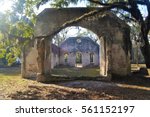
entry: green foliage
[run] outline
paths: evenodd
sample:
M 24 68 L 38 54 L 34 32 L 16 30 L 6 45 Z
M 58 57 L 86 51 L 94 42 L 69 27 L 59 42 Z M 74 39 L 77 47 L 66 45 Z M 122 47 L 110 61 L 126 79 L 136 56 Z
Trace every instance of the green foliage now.
M 38 1 L 37 7 L 40 7 L 38 6 L 48 3 L 46 2 L 50 2 L 50 5 L 53 7 L 58 8 L 67 7 L 71 4 L 72 4 L 76 5 L 77 3 L 81 4 L 79 3 L 85 1 L 85 5 L 86 3 L 87 7 L 91 7 L 100 6 L 97 4 L 93 4 L 95 3 L 90 2 L 87 0 L 36 0 L 34 1 Z M 125 2 L 129 0 L 99 0 L 100 2 L 104 3 L 108 3 L 121 2 Z
M 8 65 L 10 65 L 14 63 L 15 62 L 17 57 L 20 57 L 23 46 L 25 46 L 30 39 L 33 35 L 33 27 L 36 21 L 35 16 L 35 12 L 32 10 L 35 9 L 31 6 L 34 5 L 29 2 L 34 0 L 15 0 L 13 5 L 12 10 L 4 13 L 0 13 L 0 51 L 0 58 L 3 58 L 7 60 Z M 36 1 L 38 0 L 35 0 Z
M 5 57 L 6 50 L 1 48 L 0 49 L 0 59 Z
M 75 4 L 77 4 L 79 0 L 57 0 L 53 0 L 51 4 L 53 8 L 54 7 L 58 8 L 65 7 L 69 6 L 70 3 Z M 83 0 L 80 0 L 81 1 Z
M 84 1 L 88 1 L 86 0 L 40 0 L 40 3 L 39 0 L 37 6 L 39 9 L 40 5 L 47 4 L 45 3 L 50 2 L 51 7 L 59 8 L 66 7 L 67 7 L 71 4 L 77 4 L 79 2 Z

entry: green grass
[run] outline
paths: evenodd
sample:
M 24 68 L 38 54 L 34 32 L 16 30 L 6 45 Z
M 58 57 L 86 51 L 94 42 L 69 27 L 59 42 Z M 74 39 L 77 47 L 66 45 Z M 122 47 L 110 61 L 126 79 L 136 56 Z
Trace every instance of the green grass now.
M 18 68 L 0 68 L 0 90 L 3 86 L 3 90 L 5 88 L 6 89 L 10 89 L 10 90 L 16 87 L 17 85 L 17 87 L 22 86 L 25 84 L 27 84 L 27 81 L 25 79 L 21 78 L 21 76 L 20 69 Z
M 8 68 L 0 68 L 0 83 L 3 81 L 5 81 L 9 80 L 7 81 L 12 80 L 14 79 L 14 81 L 17 77 L 17 79 L 21 77 L 20 68 L 16 68 L 18 67 L 14 68 L 16 67 L 10 68 L 12 67 Z
M 83 77 L 81 76 L 94 77 L 99 76 L 99 68 L 54 68 L 52 71 L 52 75 L 64 76 L 75 77 Z
M 25 79 L 21 78 L 21 75 L 20 68 L 11 67 L 9 68 L 0 68 L 0 92 L 1 96 L 0 94 L 0 99 L 4 99 L 5 97 L 6 96 L 7 98 L 7 95 L 11 94 L 11 93 L 16 91 L 19 90 L 24 90 L 28 84 L 29 81 Z M 2 97 L 3 95 L 4 97 Z

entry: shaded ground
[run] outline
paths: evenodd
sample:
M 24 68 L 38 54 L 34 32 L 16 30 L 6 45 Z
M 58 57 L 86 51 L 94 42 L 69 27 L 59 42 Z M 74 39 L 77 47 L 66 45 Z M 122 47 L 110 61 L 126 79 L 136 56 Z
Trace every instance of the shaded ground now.
M 92 81 L 78 81 L 60 82 L 56 84 L 47 84 L 39 83 L 33 80 L 26 79 L 22 79 L 19 73 L 19 72 L 18 68 L 11 68 L 4 69 L 0 68 L 0 99 L 93 99 L 143 99 L 150 99 L 150 81 L 149 77 L 145 78 L 143 78 L 139 75 L 138 74 L 124 78 L 121 78 L 119 81 L 117 78 L 112 80 L 114 81 L 112 82 Z
M 150 87 L 137 86 L 131 85 L 120 84 L 112 83 L 108 83 L 96 81 L 70 81 L 72 82 L 68 82 L 56 84 L 47 84 L 29 85 L 27 89 L 24 91 L 19 91 L 9 96 L 13 99 L 93 99 L 91 100 L 96 99 L 150 99 Z

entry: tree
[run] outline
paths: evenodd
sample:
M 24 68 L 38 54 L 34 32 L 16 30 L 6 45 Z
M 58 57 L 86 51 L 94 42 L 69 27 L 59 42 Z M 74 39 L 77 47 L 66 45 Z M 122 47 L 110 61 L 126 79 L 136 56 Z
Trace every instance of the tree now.
M 0 21 L 1 19 L 0 26 L 0 44 L 1 42 L 0 49 L 0 58 L 5 58 L 7 61 L 8 65 L 12 65 L 16 60 L 16 58 L 21 56 L 21 52 L 26 44 L 30 41 L 32 36 L 33 36 L 33 28 L 35 21 L 35 13 L 33 12 L 33 8 L 29 6 L 26 2 L 26 0 L 16 0 L 13 4 L 12 10 L 4 13 L 0 13 Z
M 144 57 L 147 68 L 150 68 L 150 45 L 149 41 L 148 36 L 150 29 L 150 1 L 148 0 L 40 0 L 42 1 L 37 4 L 38 8 L 39 6 L 44 4 L 49 1 L 50 1 L 53 6 L 58 7 L 67 7 L 70 3 L 74 3 L 75 4 L 78 2 L 83 1 L 87 1 L 87 5 L 88 4 L 90 3 L 95 4 L 100 7 L 100 10 L 94 11 L 85 15 L 84 15 L 77 19 L 79 20 L 75 20 L 68 22 L 57 30 L 59 31 L 64 28 L 68 26 L 70 24 L 74 22 L 77 22 L 84 18 L 95 14 L 99 12 L 102 12 L 108 10 L 112 10 L 123 15 L 126 18 L 124 19 L 128 19 L 128 21 L 133 21 L 139 25 L 140 27 L 139 36 L 140 34 L 140 41 L 143 41 L 144 43 L 142 47 L 141 48 L 142 53 Z M 148 13 L 147 16 L 144 17 L 142 14 L 142 9 L 141 11 L 140 6 L 145 6 Z M 124 14 L 128 14 L 129 15 L 124 15 Z
M 11 27 L 8 20 L 8 13 L 6 14 L 2 14 L 1 12 L 0 17 L 1 17 L 0 20 L 1 18 L 0 27 L 0 36 L 1 34 L 0 39 L 0 58 L 3 59 L 7 60 L 7 64 L 10 65 L 15 62 L 17 56 L 18 58 L 20 55 L 20 49 L 16 49 L 19 47 L 17 47 L 17 43 L 18 43 L 16 39 L 15 41 L 13 37 L 11 40 L 7 32 L 9 31 L 7 30 L 11 30 Z

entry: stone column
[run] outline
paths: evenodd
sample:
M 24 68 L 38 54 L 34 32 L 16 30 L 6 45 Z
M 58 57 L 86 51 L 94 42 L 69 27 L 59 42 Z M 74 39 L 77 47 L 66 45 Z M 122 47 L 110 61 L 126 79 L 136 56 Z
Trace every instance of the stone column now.
M 131 70 L 130 59 L 130 37 L 129 39 L 130 32 L 129 35 L 127 30 L 126 33 L 124 29 L 124 31 L 118 29 L 114 29 L 115 33 L 114 38 L 112 45 L 112 49 L 111 49 L 113 54 L 112 55 L 112 74 L 114 77 L 118 76 L 116 77 L 121 76 L 125 76 L 129 75 Z
M 112 41 L 109 39 L 106 43 L 107 49 L 106 47 L 106 51 L 107 61 L 106 59 L 107 63 L 107 80 L 111 80 L 112 76 Z
M 100 76 L 106 76 L 106 43 L 103 37 L 101 37 L 100 40 L 100 58 L 99 56 L 100 60 Z
M 100 51 L 100 58 L 99 56 L 100 60 L 100 76 L 104 77 L 104 80 L 109 80 L 107 81 L 111 80 L 111 50 L 109 46 L 110 46 L 108 42 L 107 38 L 103 37 L 99 38 L 101 39 L 100 42 L 100 48 L 101 46 Z
M 21 71 L 22 78 L 25 78 L 26 74 L 26 64 L 25 51 L 25 46 L 23 46 L 22 49 L 22 58 Z
M 44 66 L 45 52 L 45 44 L 44 40 L 45 40 L 43 37 L 42 39 L 38 39 L 37 42 L 37 48 L 38 54 L 37 61 L 38 65 L 37 80 L 39 82 L 45 82 L 46 80 L 44 72 L 44 67 L 46 66 Z
M 50 49 L 51 45 L 50 47 L 51 44 L 49 40 L 44 38 L 37 40 L 37 44 L 38 56 L 37 60 L 38 64 L 38 68 L 37 79 L 38 82 L 44 82 L 48 81 L 49 77 L 50 79 L 51 73 L 51 53 Z
M 51 75 L 51 51 L 52 53 L 51 48 L 51 40 L 47 39 L 44 40 L 45 44 L 45 52 L 44 65 L 44 73 L 49 76 Z

